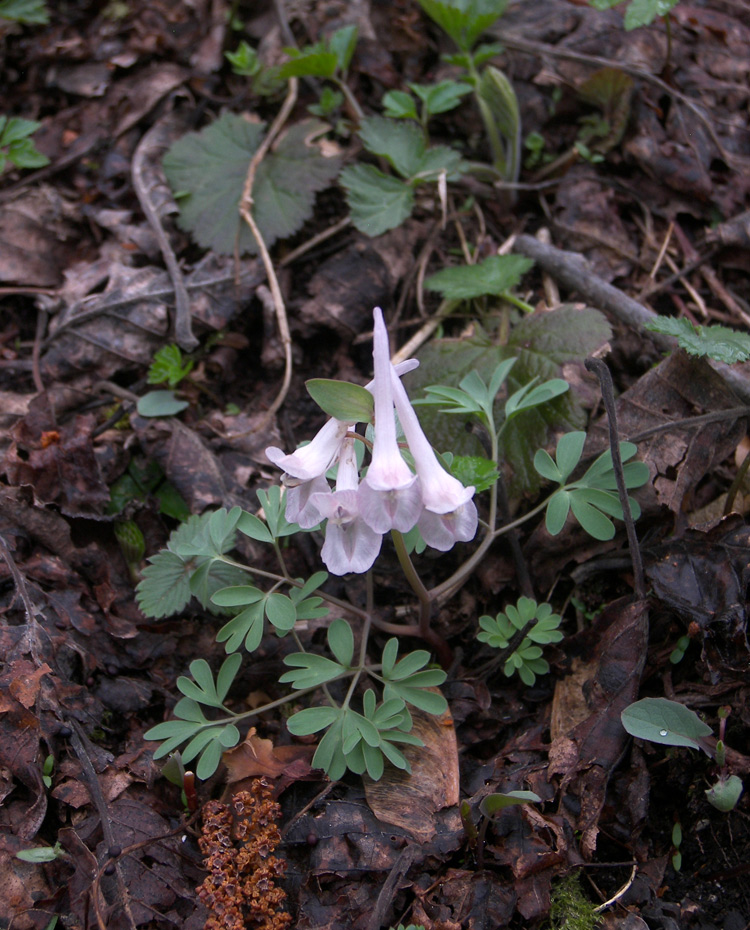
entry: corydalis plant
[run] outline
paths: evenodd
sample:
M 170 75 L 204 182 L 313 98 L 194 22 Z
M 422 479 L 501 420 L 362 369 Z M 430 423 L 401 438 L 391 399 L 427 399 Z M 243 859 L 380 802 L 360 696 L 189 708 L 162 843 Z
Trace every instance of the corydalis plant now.
M 276 446 L 266 449 L 267 457 L 285 472 L 283 480 L 287 488 L 286 519 L 308 529 L 326 519 L 326 539 L 321 555 L 328 569 L 335 574 L 369 571 L 379 553 L 384 533 L 394 530 L 405 534 L 416 527 L 427 544 L 443 552 L 451 549 L 456 543 L 470 541 L 476 534 L 478 519 L 473 499 L 475 488 L 465 486 L 443 468 L 423 431 L 399 376 L 414 367 L 413 361 L 394 367 L 390 361 L 388 336 L 381 308 L 374 309 L 374 380 L 365 388 L 373 403 L 352 385 L 329 385 L 321 405 L 334 415 L 308 444 L 287 455 Z M 369 466 L 362 476 L 357 466 L 353 443 L 366 441 L 352 429 L 359 422 L 371 422 L 374 418 L 374 438 L 371 444 Z M 414 464 L 414 471 L 407 463 L 399 443 L 396 414 L 403 430 L 406 448 Z M 336 486 L 332 490 L 325 475 L 334 464 L 337 468 Z

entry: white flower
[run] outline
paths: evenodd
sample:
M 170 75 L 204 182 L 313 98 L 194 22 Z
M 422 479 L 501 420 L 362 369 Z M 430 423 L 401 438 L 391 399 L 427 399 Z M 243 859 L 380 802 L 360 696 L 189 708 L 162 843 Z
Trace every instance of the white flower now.
M 277 447 L 268 447 L 265 452 L 269 460 L 287 474 L 302 481 L 308 481 L 325 474 L 337 456 L 344 438 L 352 424 L 330 418 L 309 443 L 297 449 L 294 453 L 286 454 Z
M 380 551 L 383 535 L 373 530 L 360 516 L 357 491 L 359 479 L 353 438 L 347 438 L 342 445 L 339 457 L 336 488 L 333 492 L 312 494 L 312 503 L 327 521 L 324 545 L 321 552 L 321 556 L 331 574 L 342 575 L 350 572 L 363 573 L 370 569 Z
M 366 477 L 360 486 L 358 494 L 360 513 L 369 526 L 380 534 L 392 529 L 407 532 L 417 523 L 422 507 L 417 481 L 401 455 L 397 441 L 391 377 L 391 365 L 387 332 L 381 308 L 374 308 L 374 342 L 373 346 L 374 376 L 371 390 L 374 398 L 375 432 L 371 461 Z

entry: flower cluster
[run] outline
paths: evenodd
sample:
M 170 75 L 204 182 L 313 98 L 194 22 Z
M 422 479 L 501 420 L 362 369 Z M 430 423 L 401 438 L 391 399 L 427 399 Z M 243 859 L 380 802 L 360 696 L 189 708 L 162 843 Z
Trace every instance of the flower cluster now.
M 276 822 L 281 814 L 279 805 L 273 801 L 271 786 L 265 778 L 253 780 L 250 791 L 239 792 L 233 799 L 231 807 L 218 801 L 208 801 L 203 810 L 203 828 L 199 843 L 209 875 L 198 890 L 199 899 L 209 908 L 210 915 L 205 925 L 206 930 L 243 930 L 253 926 L 259 930 L 286 930 L 293 919 L 282 909 L 287 894 L 276 884 L 286 870 L 286 862 L 272 854 L 282 839 Z
M 287 520 L 309 529 L 325 519 L 327 523 L 322 558 L 331 573 L 341 575 L 350 572 L 364 573 L 372 566 L 380 550 L 383 535 L 390 530 L 406 532 L 417 526 L 426 544 L 445 552 L 459 541 L 470 541 L 476 533 L 478 518 L 473 499 L 475 487 L 467 487 L 443 469 L 425 435 L 401 381 L 401 375 L 419 364 L 411 360 L 394 367 L 390 360 L 388 336 L 381 308 L 374 308 L 374 379 L 366 387 L 373 394 L 375 434 L 369 467 L 361 480 L 355 452 L 355 441 L 362 441 L 353 430 L 355 423 L 330 419 L 309 444 L 288 455 L 275 446 L 266 449 L 267 458 L 285 472 Z M 399 448 L 396 417 L 397 414 L 415 470 L 410 469 Z M 335 488 L 330 487 L 325 473 L 334 465 L 338 465 Z

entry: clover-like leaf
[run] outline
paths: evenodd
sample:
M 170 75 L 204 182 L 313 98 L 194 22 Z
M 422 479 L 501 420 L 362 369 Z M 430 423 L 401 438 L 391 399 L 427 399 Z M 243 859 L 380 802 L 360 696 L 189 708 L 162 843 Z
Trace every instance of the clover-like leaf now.
M 348 669 L 339 663 L 325 657 L 309 653 L 293 653 L 284 658 L 284 664 L 293 667 L 290 671 L 283 673 L 278 680 L 282 683 L 290 683 L 294 689 L 299 690 L 320 686 L 346 674 Z
M 327 637 L 329 647 L 335 658 L 342 666 L 347 667 L 351 666 L 354 653 L 354 635 L 350 625 L 347 621 L 342 618 L 335 618 L 329 626 Z
M 203 659 L 194 660 L 190 665 L 191 679 L 181 675 L 177 681 L 177 687 L 184 695 L 197 703 L 218 708 L 225 709 L 223 702 L 242 661 L 240 653 L 234 653 L 225 659 L 217 676 L 216 682 L 214 682 L 213 674 L 207 661 Z

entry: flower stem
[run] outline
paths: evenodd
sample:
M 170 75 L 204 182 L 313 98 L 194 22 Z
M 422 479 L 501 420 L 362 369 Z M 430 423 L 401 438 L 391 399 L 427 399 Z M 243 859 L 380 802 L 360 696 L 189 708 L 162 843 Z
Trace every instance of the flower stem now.
M 403 535 L 398 531 L 394 529 L 391 533 L 398 558 L 407 580 L 420 601 L 419 636 L 434 648 L 440 662 L 446 670 L 452 663 L 452 653 L 446 641 L 435 631 L 431 627 L 430 623 L 432 608 L 432 600 L 430 594 L 415 569 L 406 547 Z

